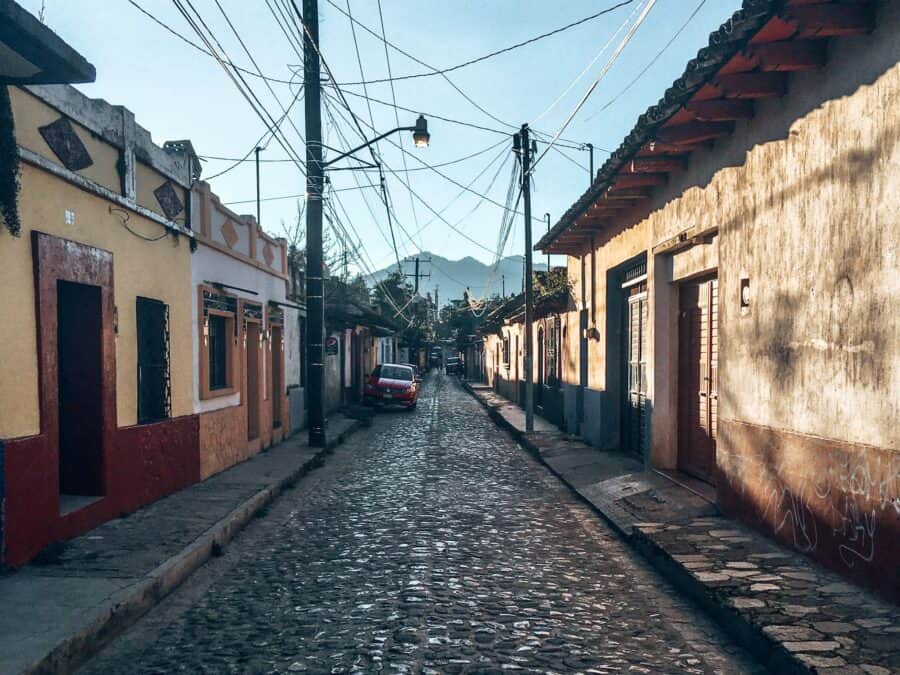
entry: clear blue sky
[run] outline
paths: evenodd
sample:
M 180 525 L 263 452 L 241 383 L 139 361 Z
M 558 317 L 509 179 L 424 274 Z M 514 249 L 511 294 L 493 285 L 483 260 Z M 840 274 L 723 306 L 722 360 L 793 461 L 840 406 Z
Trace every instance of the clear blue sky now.
M 170 139 L 190 138 L 200 155 L 243 157 L 265 129 L 216 62 L 173 37 L 124 0 L 44 0 L 44 21 L 97 66 L 97 82 L 79 87 L 87 94 L 129 107 L 158 144 Z M 588 68 L 603 46 L 643 4 L 637 0 L 630 5 L 544 40 L 451 73 L 450 79 L 489 114 L 516 127 L 524 122 L 549 135 L 556 131 L 592 82 L 627 29 L 621 31 L 603 55 Z M 714 31 L 740 4 L 740 0 L 660 0 L 564 134 L 565 139 L 594 143 L 597 169 L 608 156 L 600 148 L 615 148 L 648 105 L 654 104 Z M 445 68 L 564 25 L 616 4 L 614 0 L 451 0 L 407 2 L 382 0 L 387 39 L 433 67 Z M 388 187 L 398 219 L 413 241 L 397 227 L 395 231 L 401 257 L 426 248 L 453 259 L 470 255 L 488 263 L 495 248 L 503 210 L 489 203 L 479 204 L 477 195 L 466 193 L 454 201 L 461 189 L 430 171 L 409 172 L 410 186 L 433 208 L 442 214 L 484 249 L 449 228 L 416 199 L 414 213 L 408 192 L 398 179 L 388 174 Z M 495 201 L 504 202 L 510 174 L 510 137 L 431 119 L 431 147 L 414 149 L 408 133 L 392 137 L 416 157 L 436 165 L 501 144 L 470 160 L 439 169 L 465 185 L 497 158 L 472 188 L 483 193 L 501 162 L 505 162 L 489 194 Z M 220 0 L 263 72 L 287 80 L 299 59 L 262 0 Z M 392 263 L 385 210 L 375 189 L 355 190 L 354 177 L 367 184 L 359 172 L 342 171 L 330 175 L 371 264 L 375 269 Z M 552 151 L 536 169 L 532 211 L 539 217 L 549 211 L 553 223 L 583 193 L 588 183 L 587 152 L 565 149 L 572 161 Z M 482 113 L 439 76 L 395 82 L 398 105 L 511 132 L 510 128 Z M 361 80 L 349 21 L 325 0 L 320 0 L 322 52 L 340 82 Z M 261 169 L 264 199 L 305 192 L 305 179 L 291 163 L 267 162 Z M 210 183 L 225 203 L 255 199 L 254 165 L 250 161 Z M 192 0 L 236 64 L 252 67 L 213 0 Z M 357 35 L 365 80 L 388 77 L 383 43 L 358 27 Z M 282 220 L 292 222 L 297 210 L 297 199 L 263 201 L 262 218 L 264 229 L 279 235 Z M 136 0 L 140 5 L 196 42 L 198 37 L 168 0 Z M 638 74 L 702 3 L 700 10 L 666 52 L 633 87 L 606 110 L 597 112 Z M 377 0 L 349 0 L 354 18 L 381 34 Z M 428 71 L 392 49 L 389 57 L 394 77 Z M 393 109 L 373 103 L 374 126 L 382 131 L 396 126 Z M 378 144 L 385 164 L 403 175 L 403 156 L 393 145 Z M 523 252 L 523 220 L 518 216 L 504 254 Z M 276 118 L 281 110 L 258 78 L 246 78 Z M 369 84 L 369 96 L 391 101 L 389 83 Z M 363 99 L 349 96 L 354 111 L 368 123 L 370 114 Z M 270 160 L 285 158 L 285 152 L 273 140 L 261 157 Z M 326 123 L 325 143 L 338 148 L 343 144 L 332 124 Z M 281 127 L 302 158 L 304 146 L 288 124 Z M 587 72 L 549 112 L 538 118 L 587 66 Z M 302 133 L 304 120 L 301 100 L 292 111 L 291 120 Z M 293 96 L 288 84 L 272 84 L 285 106 Z M 230 163 L 211 159 L 203 164 L 206 177 Z M 42 0 L 18 0 L 34 15 L 41 11 Z M 232 205 L 240 213 L 254 213 L 255 205 L 251 202 Z M 341 130 L 354 144 L 360 139 L 345 122 Z M 413 124 L 415 115 L 400 111 L 400 124 Z M 361 85 L 347 85 L 346 90 L 362 93 Z M 408 156 L 409 169 L 423 166 Z M 348 0 L 333 0 L 346 11 Z M 362 199 L 365 193 L 375 219 Z M 377 173 L 366 174 L 377 185 Z

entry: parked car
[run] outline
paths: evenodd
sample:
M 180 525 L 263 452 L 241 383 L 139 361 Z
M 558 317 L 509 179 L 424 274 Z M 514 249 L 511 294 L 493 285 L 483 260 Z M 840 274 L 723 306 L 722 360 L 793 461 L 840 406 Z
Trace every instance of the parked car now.
M 409 365 L 387 363 L 376 366 L 365 385 L 365 403 L 372 405 L 400 405 L 409 410 L 416 408 L 418 395 L 418 384 L 413 367 Z
M 445 370 L 446 374 L 454 374 L 458 375 L 461 374 L 460 365 L 460 359 L 457 357 L 447 357 L 445 365 Z
M 422 380 L 422 375 L 419 369 L 415 364 L 407 363 L 401 364 L 402 365 L 407 366 L 413 369 L 415 381 L 420 384 Z
M 442 366 L 443 356 L 443 350 L 439 347 L 433 347 L 430 356 L 430 366 L 439 368 Z

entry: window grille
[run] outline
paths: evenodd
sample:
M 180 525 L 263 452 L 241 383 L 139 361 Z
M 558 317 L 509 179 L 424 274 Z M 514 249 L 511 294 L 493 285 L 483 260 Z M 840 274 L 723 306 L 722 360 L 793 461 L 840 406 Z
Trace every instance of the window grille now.
M 170 341 L 169 308 L 167 304 L 153 299 L 137 297 L 136 304 L 138 406 L 138 424 L 145 424 L 168 418 L 171 413 L 171 380 L 169 359 Z

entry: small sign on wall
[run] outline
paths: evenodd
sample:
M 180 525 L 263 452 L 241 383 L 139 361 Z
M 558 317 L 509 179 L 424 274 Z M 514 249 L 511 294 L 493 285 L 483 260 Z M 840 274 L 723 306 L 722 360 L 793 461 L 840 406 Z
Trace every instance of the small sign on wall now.
M 339 348 L 339 342 L 337 338 L 333 336 L 326 338 L 325 347 L 325 351 L 326 355 L 334 356 L 338 354 Z

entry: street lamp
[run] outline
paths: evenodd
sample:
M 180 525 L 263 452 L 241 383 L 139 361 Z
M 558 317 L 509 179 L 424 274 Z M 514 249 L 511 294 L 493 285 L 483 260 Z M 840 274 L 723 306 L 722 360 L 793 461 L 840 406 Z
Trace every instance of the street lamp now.
M 413 131 L 413 140 L 415 147 L 422 148 L 429 146 L 430 136 L 426 118 L 420 114 L 414 126 L 408 126 L 398 127 L 377 136 L 352 149 L 322 163 L 322 167 L 326 168 L 339 161 L 377 142 L 394 133 L 405 131 Z
M 589 151 L 589 185 L 592 185 L 594 180 L 594 147 L 592 143 L 583 143 L 580 149 Z
M 427 121 L 424 116 L 420 114 L 413 129 L 413 138 L 415 146 L 419 148 L 423 148 L 429 146 L 430 136 L 428 130 Z

